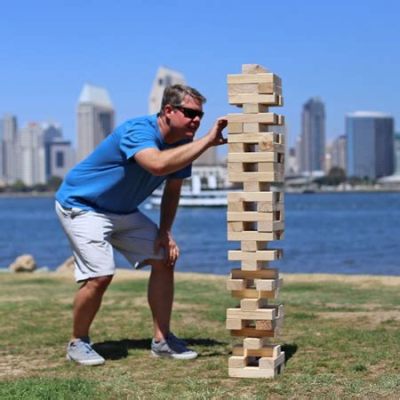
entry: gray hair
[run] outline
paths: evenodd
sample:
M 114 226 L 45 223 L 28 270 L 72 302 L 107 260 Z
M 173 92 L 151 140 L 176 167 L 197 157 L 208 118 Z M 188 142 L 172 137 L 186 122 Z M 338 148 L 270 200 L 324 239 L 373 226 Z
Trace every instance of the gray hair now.
M 184 100 L 185 96 L 189 96 L 197 100 L 202 104 L 206 103 L 206 98 L 198 91 L 192 87 L 180 84 L 175 84 L 177 85 L 168 86 L 164 91 L 161 105 L 161 109 L 160 113 L 162 113 L 164 108 L 167 104 L 174 106 L 180 106 Z

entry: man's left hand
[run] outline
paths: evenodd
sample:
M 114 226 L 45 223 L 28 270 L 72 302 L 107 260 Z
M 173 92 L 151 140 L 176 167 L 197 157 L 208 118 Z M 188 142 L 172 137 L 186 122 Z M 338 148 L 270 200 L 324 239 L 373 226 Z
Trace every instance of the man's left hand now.
M 164 260 L 167 266 L 174 267 L 177 260 L 179 256 L 179 248 L 177 245 L 170 232 L 160 232 L 155 242 L 155 250 L 157 254 L 162 247 L 164 250 Z

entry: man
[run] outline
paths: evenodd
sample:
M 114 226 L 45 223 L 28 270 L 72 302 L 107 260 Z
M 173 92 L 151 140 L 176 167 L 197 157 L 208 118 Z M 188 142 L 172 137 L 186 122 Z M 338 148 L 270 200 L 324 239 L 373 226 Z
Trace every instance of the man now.
M 203 114 L 203 104 L 206 100 L 196 89 L 182 85 L 174 85 L 164 91 L 160 114 L 132 119 L 121 125 L 100 144 L 90 155 L 71 170 L 56 194 L 56 211 L 71 245 L 75 260 L 75 278 L 81 285 L 74 299 L 72 336 L 67 348 L 67 358 L 83 365 L 99 365 L 106 361 L 92 349 L 89 337 L 89 329 L 101 304 L 102 297 L 112 279 L 115 268 L 112 249 L 120 251 L 136 268 L 146 265 L 152 265 L 148 288 L 148 300 L 152 313 L 154 330 L 151 351 L 154 356 L 164 356 L 179 359 L 194 359 L 198 354 L 187 348 L 185 342 L 175 336 L 170 330 L 170 323 L 173 299 L 173 286 L 174 266 L 179 256 L 179 249 L 173 238 L 171 231 L 179 200 L 182 181 L 191 175 L 191 163 L 210 147 L 226 143 L 221 134 L 227 123 L 224 118 L 218 119 L 208 134 L 197 140 L 193 140 Z M 160 224 L 159 228 L 136 208 L 165 180 L 165 185 L 160 212 Z

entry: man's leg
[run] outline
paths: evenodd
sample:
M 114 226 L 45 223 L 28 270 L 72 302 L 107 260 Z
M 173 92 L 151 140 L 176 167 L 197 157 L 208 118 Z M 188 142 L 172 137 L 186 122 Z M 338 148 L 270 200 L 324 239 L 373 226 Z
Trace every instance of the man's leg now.
M 163 260 L 149 260 L 152 267 L 148 287 L 148 300 L 151 310 L 153 318 L 153 327 L 154 331 L 153 335 L 154 339 L 158 341 L 165 340 L 170 330 L 170 324 L 173 301 L 174 293 L 174 268 L 167 266 Z
M 105 276 L 89 279 L 82 284 L 75 296 L 73 314 L 73 325 L 72 340 L 79 338 L 84 338 L 89 336 L 89 330 L 92 322 L 100 307 L 103 295 L 113 277 L 112 275 L 110 276 Z

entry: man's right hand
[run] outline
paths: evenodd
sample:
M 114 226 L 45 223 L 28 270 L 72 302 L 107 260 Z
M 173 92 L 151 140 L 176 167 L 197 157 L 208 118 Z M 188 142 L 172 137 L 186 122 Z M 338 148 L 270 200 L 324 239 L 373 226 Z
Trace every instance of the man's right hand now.
M 216 120 L 216 121 L 211 129 L 207 134 L 206 136 L 209 142 L 209 146 L 218 146 L 227 143 L 227 139 L 223 137 L 222 133 L 223 129 L 227 126 L 228 122 L 226 118 L 227 117 L 221 117 Z

